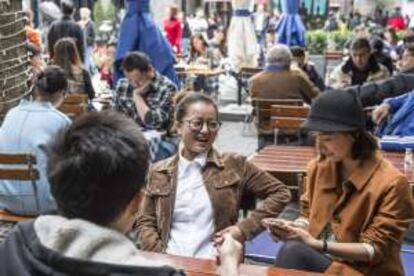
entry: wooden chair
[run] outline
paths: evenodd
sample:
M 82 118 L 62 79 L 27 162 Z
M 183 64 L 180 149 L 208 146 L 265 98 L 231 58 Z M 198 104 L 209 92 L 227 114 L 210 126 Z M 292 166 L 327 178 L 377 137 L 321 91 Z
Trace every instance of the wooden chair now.
M 272 134 L 274 129 L 271 123 L 271 105 L 288 106 L 303 106 L 303 100 L 299 99 L 266 99 L 252 98 L 253 114 L 256 118 L 256 123 L 257 129 L 259 134 Z
M 85 113 L 86 113 L 88 104 L 88 97 L 86 94 L 76 93 L 70 93 L 72 94 L 68 94 L 61 106 L 58 109 L 72 119 L 75 119 L 81 115 Z
M 271 125 L 273 129 L 274 133 L 274 143 L 277 144 L 278 136 L 281 130 L 285 131 L 286 133 L 290 133 L 298 135 L 299 142 L 301 138 L 300 132 L 302 123 L 304 122 L 309 112 L 310 107 L 306 106 L 297 106 L 275 105 L 271 105 Z
M 327 78 L 334 67 L 338 65 L 342 60 L 344 57 L 344 55 L 342 51 L 327 51 L 325 52 L 324 53 L 324 68 L 323 73 L 324 79 L 328 79 Z
M 38 170 L 33 167 L 36 163 L 36 159 L 34 155 L 28 154 L 0 154 L 0 180 L 11 180 L 30 181 L 34 181 L 39 179 L 39 174 Z M 5 210 L 0 210 L 0 221 L 13 222 L 17 222 L 33 218 L 28 216 L 20 216 L 14 215 L 10 213 Z

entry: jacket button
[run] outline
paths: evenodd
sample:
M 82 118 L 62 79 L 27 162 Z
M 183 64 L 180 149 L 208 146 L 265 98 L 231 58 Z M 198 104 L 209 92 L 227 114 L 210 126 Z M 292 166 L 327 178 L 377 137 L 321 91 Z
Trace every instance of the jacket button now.
M 156 189 L 156 192 L 159 193 L 160 191 L 160 189 Z
M 227 185 L 228 183 L 228 181 L 223 182 Z

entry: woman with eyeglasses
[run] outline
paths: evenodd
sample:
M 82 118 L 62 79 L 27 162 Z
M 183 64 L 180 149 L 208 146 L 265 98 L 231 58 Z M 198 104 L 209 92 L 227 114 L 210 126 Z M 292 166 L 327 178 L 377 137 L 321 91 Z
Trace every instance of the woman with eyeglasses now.
M 138 220 L 138 236 L 141 249 L 145 250 L 199 258 L 215 258 L 217 251 L 223 243 L 225 234 L 229 234 L 241 244 L 262 231 L 261 219 L 270 216 L 276 217 L 290 200 L 290 192 L 285 185 L 267 173 L 262 171 L 247 161 L 245 157 L 236 154 L 220 153 L 212 147 L 221 124 L 218 120 L 218 109 L 216 103 L 209 97 L 200 93 L 187 93 L 177 104 L 175 111 L 175 120 L 176 128 L 181 140 L 178 153 L 174 156 L 158 163 L 153 166 L 150 172 L 143 205 Z M 251 195 L 264 200 L 260 207 L 252 211 L 250 216 L 239 222 L 239 212 L 242 198 L 247 195 Z

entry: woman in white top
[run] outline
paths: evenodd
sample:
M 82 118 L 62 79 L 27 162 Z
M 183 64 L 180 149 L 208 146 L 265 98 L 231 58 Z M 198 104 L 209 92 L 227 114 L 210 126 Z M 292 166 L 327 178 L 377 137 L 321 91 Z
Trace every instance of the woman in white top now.
M 215 246 L 222 245 L 224 233 L 229 233 L 242 244 L 246 239 L 250 239 L 263 230 L 260 220 L 270 215 L 277 216 L 291 198 L 288 188 L 282 183 L 267 173 L 262 171 L 247 161 L 245 157 L 235 154 L 221 154 L 212 147 L 221 124 L 218 120 L 218 111 L 217 106 L 211 98 L 200 93 L 189 93 L 177 103 L 175 114 L 175 122 L 181 141 L 179 152 L 175 155 L 154 165 L 150 172 L 143 205 L 138 220 L 138 235 L 141 248 L 145 250 L 187 256 L 205 258 L 213 258 L 216 254 Z M 264 199 L 262 206 L 252 211 L 250 217 L 238 222 L 242 199 L 247 195 Z

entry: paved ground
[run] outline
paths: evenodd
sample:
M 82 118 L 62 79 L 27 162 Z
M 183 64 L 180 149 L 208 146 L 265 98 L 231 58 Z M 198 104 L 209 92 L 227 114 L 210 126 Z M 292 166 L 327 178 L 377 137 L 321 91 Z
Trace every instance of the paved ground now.
M 257 138 L 256 134 L 252 125 L 247 125 L 242 122 L 235 122 L 225 121 L 222 126 L 217 137 L 215 145 L 219 151 L 224 152 L 236 152 L 245 156 L 249 156 L 255 152 L 257 148 Z

